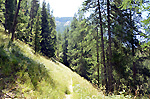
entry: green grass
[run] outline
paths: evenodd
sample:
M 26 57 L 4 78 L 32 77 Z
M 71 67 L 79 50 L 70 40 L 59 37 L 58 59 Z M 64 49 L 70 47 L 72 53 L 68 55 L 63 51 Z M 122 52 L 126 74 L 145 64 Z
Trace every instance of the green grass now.
M 72 72 L 69 68 L 58 62 L 53 62 L 53 61 L 49 59 L 39 55 L 35 55 L 33 50 L 26 44 L 18 40 L 13 41 L 15 42 L 10 42 L 10 37 L 4 34 L 3 29 L 0 29 L 0 94 L 1 98 L 7 97 L 14 98 L 30 98 L 35 99 L 37 98 L 42 99 L 46 98 L 47 99 L 65 99 L 66 95 L 66 94 L 70 95 L 71 99 L 107 99 L 111 98 L 118 99 L 118 97 L 121 99 L 124 99 L 124 96 L 117 96 L 106 97 L 102 92 L 98 92 L 89 82 L 74 72 Z M 69 86 L 72 86 L 72 90 L 71 90 Z M 71 81 L 72 79 L 72 83 L 71 85 Z

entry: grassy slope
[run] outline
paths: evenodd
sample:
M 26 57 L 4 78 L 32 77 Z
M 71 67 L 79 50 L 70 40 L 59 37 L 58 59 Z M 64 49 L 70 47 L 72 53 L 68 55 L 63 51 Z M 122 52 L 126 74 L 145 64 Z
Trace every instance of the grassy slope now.
M 34 52 L 29 46 L 18 40 L 14 41 L 13 43 L 9 43 L 9 37 L 3 34 L 5 33 L 1 32 L 0 33 L 0 96 L 3 97 L 16 97 L 37 98 L 37 97 L 41 99 L 43 98 L 54 99 L 62 99 L 66 98 L 68 94 L 71 99 L 100 99 L 109 98 L 111 97 L 106 97 L 100 92 L 99 92 L 94 88 L 92 86 L 88 81 L 84 79 L 74 72 L 73 72 L 68 68 L 62 64 L 58 62 L 54 62 L 49 59 L 47 59 L 44 57 L 39 55 L 35 55 Z M 122 96 L 118 96 L 117 99 Z

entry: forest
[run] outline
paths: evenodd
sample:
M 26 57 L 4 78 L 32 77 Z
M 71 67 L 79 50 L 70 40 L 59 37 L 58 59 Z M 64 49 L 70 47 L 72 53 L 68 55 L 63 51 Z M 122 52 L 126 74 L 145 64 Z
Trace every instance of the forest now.
M 0 24 L 5 30 L 5 34 L 10 35 L 11 37 L 11 42 L 14 42 L 15 40 L 19 40 L 27 44 L 34 50 L 34 54 L 38 54 L 42 55 L 47 58 L 50 58 L 54 61 L 59 61 L 65 65 L 73 71 L 77 73 L 82 77 L 89 81 L 97 90 L 101 90 L 106 95 L 110 95 L 114 94 L 117 95 L 121 93 L 125 95 L 132 95 L 140 99 L 143 97 L 150 98 L 150 35 L 150 0 L 85 0 L 82 4 L 82 6 L 74 16 L 70 26 L 66 27 L 65 31 L 62 33 L 57 33 L 56 28 L 56 21 L 49 3 L 46 3 L 45 0 L 40 4 L 39 0 L 0 0 Z M 87 13 L 90 14 L 88 17 Z

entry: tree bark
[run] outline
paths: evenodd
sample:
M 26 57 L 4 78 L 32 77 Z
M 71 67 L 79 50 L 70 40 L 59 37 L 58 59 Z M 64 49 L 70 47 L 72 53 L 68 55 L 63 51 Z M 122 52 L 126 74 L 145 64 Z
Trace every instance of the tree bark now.
M 131 30 L 130 29 L 131 33 L 131 42 L 132 50 L 133 64 L 133 78 L 135 82 L 136 76 L 136 66 L 134 61 L 135 53 L 134 38 L 133 40 L 134 36 L 133 31 L 132 18 L 132 13 L 130 8 L 130 22 L 131 28 L 130 26 Z
M 5 16 L 5 33 L 7 29 L 7 25 L 6 27 L 7 23 L 7 16 L 8 18 L 7 14 L 8 14 L 7 10 L 6 10 L 8 6 L 7 3 L 8 0 L 5 0 L 5 11 L 6 9 Z
M 12 31 L 12 35 L 11 40 L 13 41 L 15 37 L 15 31 L 17 23 L 17 18 L 19 13 L 20 5 L 22 0 L 19 0 L 18 7 L 16 10 L 15 15 L 13 20 L 13 24 L 11 29 Z M 9 30 L 9 32 L 10 32 L 10 31 Z
M 103 33 L 102 20 L 101 13 L 100 4 L 99 0 L 97 0 L 98 4 L 99 17 L 100 21 L 100 25 L 101 37 L 101 41 L 102 55 L 102 63 L 104 67 L 104 83 L 101 84 L 105 86 L 107 87 L 106 85 L 107 83 L 107 79 L 106 70 L 105 57 L 104 46 Z
M 108 71 L 109 74 L 108 75 L 108 89 L 110 93 L 112 90 L 112 76 L 113 78 L 112 73 L 112 65 L 111 61 L 112 57 L 111 42 L 111 37 L 110 24 L 111 26 L 110 19 L 110 4 L 109 0 L 107 0 L 107 17 L 108 21 L 107 19 L 108 25 L 108 29 L 109 43 L 109 49 L 108 47 L 109 55 L 109 59 L 108 62 L 109 60 L 108 68 L 109 73 Z
M 98 34 L 98 27 L 97 29 L 97 33 L 96 42 L 97 54 L 97 66 L 98 78 L 98 88 L 100 83 L 99 79 L 100 75 L 99 70 L 99 52 L 98 39 L 99 35 Z

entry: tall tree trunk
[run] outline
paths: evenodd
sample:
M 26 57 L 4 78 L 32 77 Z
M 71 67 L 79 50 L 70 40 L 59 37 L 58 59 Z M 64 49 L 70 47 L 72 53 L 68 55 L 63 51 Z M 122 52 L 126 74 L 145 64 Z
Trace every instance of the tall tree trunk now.
M 18 7 L 16 10 L 15 15 L 13 20 L 13 24 L 11 29 L 12 33 L 11 41 L 12 40 L 13 42 L 15 35 L 15 31 L 17 23 L 17 18 L 19 13 L 20 5 L 22 0 L 19 0 Z M 10 30 L 9 33 L 10 35 Z
M 136 78 L 136 67 L 134 58 L 135 56 L 135 47 L 133 43 L 134 42 L 132 37 L 132 50 L 133 62 L 133 79 L 135 82 Z
M 99 15 L 100 23 L 101 37 L 101 41 L 102 55 L 102 63 L 104 67 L 104 81 L 103 85 L 106 86 L 107 89 L 106 83 L 107 85 L 107 79 L 106 70 L 105 57 L 104 46 L 103 33 L 102 20 L 101 13 L 100 4 L 99 0 L 97 0 L 98 4 Z
M 35 47 L 34 45 L 35 49 L 34 47 L 35 51 L 35 55 L 36 53 L 37 52 L 39 51 L 39 47 L 38 43 L 40 43 L 36 40 L 40 37 L 38 37 L 39 33 L 39 28 L 38 30 L 39 22 L 39 16 L 37 14 L 36 21 L 36 25 L 35 25 L 36 27 L 34 40 L 35 45 L 34 43 Z
M 98 39 L 99 35 L 98 34 L 98 28 L 96 29 L 97 31 L 96 43 L 97 53 L 97 66 L 98 78 L 98 86 L 99 88 L 100 81 L 99 80 L 100 76 L 99 69 L 99 52 Z
M 130 8 L 130 23 L 131 27 L 129 28 L 131 28 L 130 33 L 131 31 L 131 42 L 132 50 L 133 64 L 133 78 L 135 82 L 136 74 L 136 68 L 134 60 L 135 52 L 134 39 L 133 40 L 134 37 L 133 30 L 132 17 L 132 10 Z
M 5 16 L 5 33 L 7 29 L 7 25 L 6 27 L 7 23 L 8 20 L 6 19 L 8 18 L 7 13 L 8 15 L 7 8 L 8 8 L 7 1 L 9 0 L 5 0 L 5 11 L 6 9 Z
M 32 5 L 30 15 L 30 22 L 31 20 L 30 25 L 30 31 L 29 32 L 30 36 L 34 35 L 32 34 L 33 26 L 33 22 L 34 24 L 33 20 L 35 16 L 33 15 L 34 11 L 34 5 Z M 32 42 L 32 38 L 33 37 L 29 37 L 29 42 Z
M 37 51 L 37 32 L 35 35 L 35 55 Z
M 37 35 L 38 31 L 37 30 L 37 25 L 38 23 L 37 22 L 39 21 L 39 17 L 37 16 L 36 28 L 34 40 L 35 40 L 34 43 L 35 55 L 37 51 L 37 42 L 38 44 L 37 40 L 38 36 L 37 37 L 38 33 Z
M 109 61 L 108 59 L 109 62 L 108 67 L 109 65 L 108 70 L 108 74 L 109 72 L 108 77 L 108 89 L 110 93 L 112 90 L 112 76 L 113 78 L 112 73 L 112 65 L 111 60 L 112 56 L 111 43 L 111 37 L 110 24 L 111 26 L 110 19 L 110 4 L 109 0 L 107 0 L 107 17 L 108 21 L 107 19 L 108 25 L 108 29 L 109 43 L 109 49 L 108 47 L 109 55 Z

